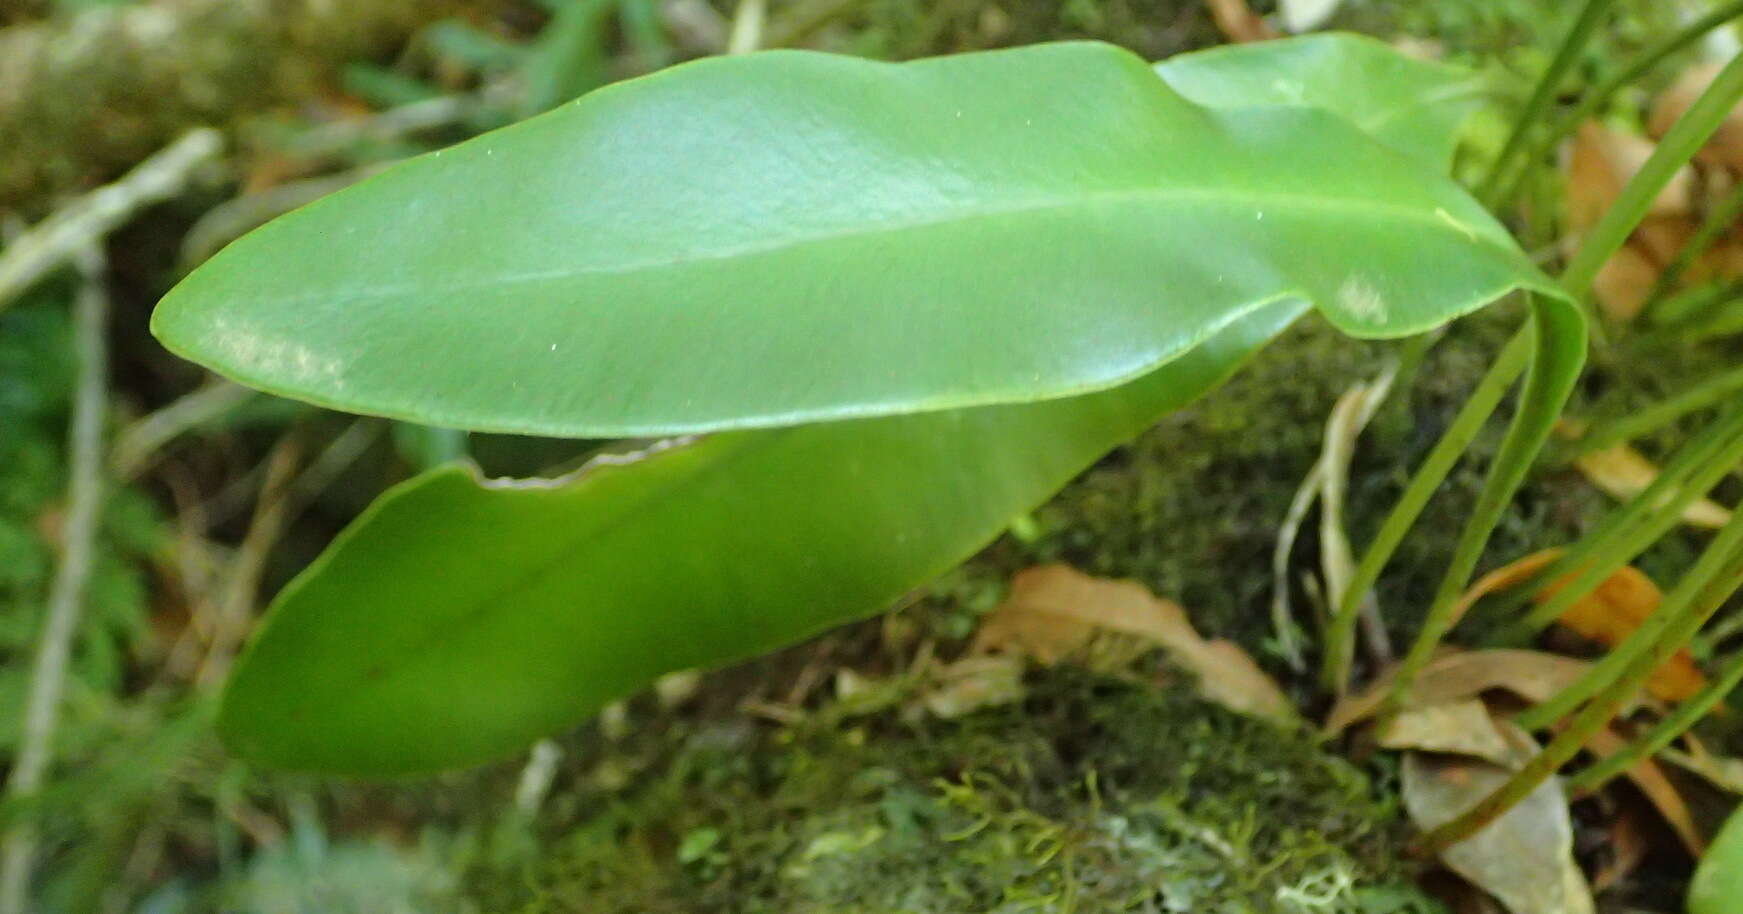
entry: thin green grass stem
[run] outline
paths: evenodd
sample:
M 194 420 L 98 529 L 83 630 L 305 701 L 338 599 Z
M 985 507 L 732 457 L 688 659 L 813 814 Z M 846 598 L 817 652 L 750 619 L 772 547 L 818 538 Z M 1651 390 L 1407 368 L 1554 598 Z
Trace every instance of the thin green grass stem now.
M 1413 528 L 1429 501 L 1490 418 L 1509 389 L 1524 370 L 1531 351 L 1531 332 L 1523 328 L 1509 341 L 1415 473 L 1360 560 L 1350 582 L 1334 612 L 1326 631 L 1322 682 L 1327 689 L 1342 693 L 1347 686 L 1354 654 L 1355 631 L 1362 604 L 1408 532 Z

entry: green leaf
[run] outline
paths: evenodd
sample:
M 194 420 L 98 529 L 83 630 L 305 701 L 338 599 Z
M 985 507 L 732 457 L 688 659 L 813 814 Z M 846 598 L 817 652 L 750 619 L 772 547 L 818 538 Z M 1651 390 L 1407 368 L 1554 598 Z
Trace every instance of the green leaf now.
M 564 436 L 617 437 L 780 425 L 1040 400 L 1105 389 L 1147 374 L 1263 304 L 1296 297 L 1313 302 L 1338 328 L 1363 337 L 1420 333 L 1518 286 L 1553 290 L 1497 223 L 1456 185 L 1321 110 L 1269 106 L 1210 111 L 1181 99 L 1138 58 L 1108 45 L 1072 42 L 890 65 L 801 51 L 706 59 L 605 88 L 548 114 L 411 162 L 282 218 L 236 242 L 173 290 L 154 315 L 154 330 L 171 349 L 270 393 L 437 426 Z
M 620 465 L 600 464 L 562 482 L 484 483 L 460 465 L 433 471 L 387 493 L 279 597 L 228 684 L 219 725 L 228 745 L 242 756 L 281 767 L 363 775 L 401 774 L 480 762 L 513 752 L 676 669 L 715 666 L 789 644 L 824 628 L 883 610 L 903 593 L 960 561 L 1106 451 L 1209 389 L 1306 309 L 1299 302 L 1280 302 L 1250 313 L 1192 351 L 1132 384 L 1088 397 L 716 435 Z
M 1743 904 L 1743 808 L 1731 815 L 1708 849 L 1698 868 L 1690 885 L 1687 903 L 1688 914 L 1735 914 Z
M 1154 69 L 1181 95 L 1199 104 L 1219 108 L 1266 107 L 1311 107 L 1334 113 L 1385 144 L 1444 173 L 1449 172 L 1462 125 L 1492 92 L 1486 81 L 1473 71 L 1412 57 L 1372 38 L 1348 33 L 1323 33 L 1280 40 L 1230 45 L 1179 55 L 1157 64 Z

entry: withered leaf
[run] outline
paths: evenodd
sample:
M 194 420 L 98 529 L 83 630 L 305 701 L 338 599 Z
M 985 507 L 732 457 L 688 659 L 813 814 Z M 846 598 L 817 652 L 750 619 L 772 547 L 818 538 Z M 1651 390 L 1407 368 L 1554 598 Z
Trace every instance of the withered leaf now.
M 1100 631 L 1130 634 L 1166 650 L 1175 663 L 1197 675 L 1200 692 L 1208 699 L 1238 711 L 1285 720 L 1296 720 L 1296 712 L 1280 688 L 1239 646 L 1224 640 L 1206 640 L 1192 627 L 1181 605 L 1158 597 L 1136 582 L 1095 578 L 1060 564 L 1030 568 L 1014 576 L 1008 598 L 984 620 L 973 645 L 976 652 L 1017 652 L 1049 666 L 1086 649 Z
M 1575 459 L 1575 465 L 1593 485 L 1618 500 L 1628 500 L 1648 488 L 1659 474 L 1659 467 L 1625 443 L 1608 448 L 1584 453 Z M 1683 515 L 1684 522 L 1692 526 L 1716 529 L 1725 525 L 1730 519 L 1730 511 L 1707 499 L 1702 498 L 1690 503 Z
M 1596 909 L 1588 886 L 1572 855 L 1572 822 L 1561 780 L 1552 777 L 1511 809 L 1471 837 L 1444 850 L 1440 858 L 1447 867 L 1496 897 L 1514 914 L 1591 914 Z M 1507 766 L 1479 759 L 1418 752 L 1406 752 L 1402 769 L 1402 791 L 1406 808 L 1415 824 L 1426 831 L 1445 823 L 1477 804 L 1508 779 L 1537 748 L 1530 736 L 1512 724 L 1499 724 L 1515 756 Z
M 1504 764 L 1512 758 L 1513 752 L 1482 700 L 1467 699 L 1407 709 L 1396 715 L 1382 726 L 1377 735 L 1378 745 L 1391 749 L 1410 749 L 1467 756 Z
M 1533 703 L 1541 702 L 1579 678 L 1591 666 L 1587 662 L 1555 654 L 1522 649 L 1492 649 L 1445 653 L 1426 664 L 1413 687 L 1411 707 L 1439 704 L 1475 697 L 1493 689 L 1505 690 Z M 1334 734 L 1370 717 L 1379 710 L 1392 686 L 1393 674 L 1389 671 L 1361 692 L 1352 694 L 1339 701 L 1328 716 L 1324 728 L 1327 733 Z

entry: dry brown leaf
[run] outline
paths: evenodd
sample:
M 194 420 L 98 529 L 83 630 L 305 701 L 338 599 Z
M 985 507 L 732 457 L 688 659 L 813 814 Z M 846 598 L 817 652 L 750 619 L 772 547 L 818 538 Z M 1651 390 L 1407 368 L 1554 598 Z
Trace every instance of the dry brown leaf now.
M 1690 68 L 1655 100 L 1647 127 L 1654 136 L 1662 137 L 1712 82 L 1724 65 L 1716 62 L 1699 64 Z M 1725 166 L 1743 170 L 1743 104 L 1739 104 L 1726 118 L 1705 146 L 1696 154 L 1696 160 L 1708 164 Z
M 1238 711 L 1286 720 L 1296 720 L 1296 712 L 1280 688 L 1239 646 L 1225 640 L 1206 640 L 1193 628 L 1180 604 L 1157 597 L 1139 583 L 1091 577 L 1061 564 L 1030 568 L 1014 576 L 1008 598 L 984 620 L 973 645 L 974 652 L 1014 651 L 1050 665 L 1087 648 L 1098 632 L 1116 632 L 1136 636 L 1165 649 L 1176 663 L 1198 676 L 1200 692 L 1208 699 Z
M 1691 284 L 1713 279 L 1732 279 L 1743 278 L 1743 239 L 1730 239 L 1718 243 L 1703 253 L 1690 268 L 1687 274 L 1687 282 Z
M 1646 575 L 1631 566 L 1623 566 L 1564 612 L 1558 623 L 1585 638 L 1613 647 L 1635 631 L 1662 603 L 1662 592 Z M 1484 596 L 1528 581 L 1562 556 L 1563 549 L 1553 548 L 1534 553 L 1487 574 L 1462 596 L 1454 611 L 1456 619 Z M 1685 700 L 1702 690 L 1708 681 L 1686 648 L 1671 656 L 1648 680 L 1647 691 L 1658 699 L 1673 702 Z M 1540 604 L 1548 601 L 1574 578 L 1572 572 L 1542 588 L 1533 598 Z
M 1572 853 L 1572 821 L 1560 779 L 1551 777 L 1524 799 L 1474 835 L 1440 852 L 1441 861 L 1450 869 L 1492 894 L 1514 914 L 1592 914 L 1596 906 Z M 1539 748 L 1528 734 L 1508 722 L 1497 725 L 1513 754 L 1506 766 L 1478 759 L 1416 752 L 1406 752 L 1402 769 L 1402 795 L 1413 823 L 1425 831 L 1444 824 L 1476 805 L 1502 784 Z
M 1240 43 L 1270 40 L 1281 36 L 1262 17 L 1252 11 L 1246 0 L 1206 0 L 1214 21 L 1218 28 L 1230 41 Z
M 1489 690 L 1505 690 L 1533 703 L 1540 703 L 1576 680 L 1590 668 L 1589 663 L 1560 655 L 1530 650 L 1495 649 L 1442 654 L 1425 665 L 1412 689 L 1412 707 L 1440 704 L 1476 697 Z M 1335 734 L 1371 716 L 1379 710 L 1392 685 L 1393 674 L 1389 671 L 1365 690 L 1340 700 L 1329 715 L 1324 728 L 1328 734 Z
M 1513 752 L 1482 701 L 1476 698 L 1409 709 L 1396 715 L 1378 732 L 1377 741 L 1381 747 L 1391 749 L 1410 749 L 1467 756 L 1504 764 L 1512 758 Z
M 1582 124 L 1570 145 L 1566 167 L 1567 181 L 1568 228 L 1576 236 L 1582 235 L 1596 223 L 1620 195 L 1622 189 L 1651 155 L 1656 145 L 1646 138 L 1609 129 L 1594 121 Z M 1653 202 L 1648 214 L 1654 216 L 1687 215 L 1696 179 L 1693 170 L 1686 165 L 1679 169 Z
M 1646 489 L 1658 476 L 1659 468 L 1630 446 L 1620 444 L 1613 447 L 1585 453 L 1575 459 L 1575 465 L 1593 485 L 1618 500 L 1630 499 Z M 1725 525 L 1731 519 L 1730 511 L 1703 497 L 1691 503 L 1683 514 L 1683 521 L 1692 526 L 1716 529 Z
M 1643 759 L 1625 773 L 1659 813 L 1694 859 L 1700 859 L 1705 853 L 1706 845 L 1686 803 L 1656 762 L 1649 758 Z M 1597 732 L 1585 743 L 1585 748 L 1600 758 L 1606 758 L 1627 748 L 1630 742 L 1612 729 L 1606 728 Z
M 1662 604 L 1663 594 L 1653 581 L 1633 566 L 1623 566 L 1598 585 L 1591 593 L 1577 601 L 1560 616 L 1558 623 L 1583 637 L 1610 647 L 1617 646 L 1642 625 Z M 1693 697 L 1706 687 L 1708 681 L 1685 646 L 1668 658 L 1651 675 L 1645 684 L 1648 693 L 1661 700 L 1674 703 Z M 1571 573 L 1545 587 L 1535 598 L 1540 604 L 1550 599 L 1573 579 Z
M 1493 593 L 1516 586 L 1530 580 L 1560 556 L 1563 552 L 1558 547 L 1534 553 L 1484 575 L 1463 594 L 1455 605 L 1453 621 L 1461 620 L 1467 611 L 1480 600 Z
M 1634 247 L 1649 258 L 1656 267 L 1669 266 L 1697 231 L 1697 223 L 1686 215 L 1648 217 L 1637 228 L 1634 234 Z
M 1635 319 L 1641 312 L 1650 298 L 1661 272 L 1661 267 L 1653 262 L 1636 241 L 1619 248 L 1602 267 L 1593 279 L 1592 291 L 1605 316 L 1614 321 L 1627 323 Z

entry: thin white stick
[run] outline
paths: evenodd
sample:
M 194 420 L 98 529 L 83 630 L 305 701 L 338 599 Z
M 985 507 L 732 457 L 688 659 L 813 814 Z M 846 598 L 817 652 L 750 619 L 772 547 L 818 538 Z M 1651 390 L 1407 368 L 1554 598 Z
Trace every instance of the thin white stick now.
M 728 41 L 726 54 L 734 55 L 748 53 L 756 50 L 761 46 L 766 19 L 767 7 L 766 0 L 741 0 L 735 10 Z
M 222 135 L 212 128 L 201 128 L 191 131 L 144 161 L 119 180 L 75 199 L 12 242 L 0 255 L 0 311 L 4 311 L 17 297 L 45 275 L 72 260 L 145 207 L 179 194 L 200 167 L 216 160 L 222 149 Z
M 228 381 L 216 380 L 166 406 L 127 425 L 117 433 L 110 458 L 110 469 L 116 479 L 124 481 L 131 479 L 147 468 L 160 449 L 185 432 L 220 417 L 258 395 L 254 391 Z
M 70 653 L 82 610 L 104 492 L 104 430 L 107 395 L 106 331 L 109 304 L 104 290 L 102 256 L 90 247 L 78 257 L 85 279 L 74 306 L 74 329 L 79 371 L 70 427 L 68 509 L 63 533 L 64 549 L 48 599 L 46 616 L 29 685 L 19 750 L 6 789 L 8 799 L 32 796 L 40 789 L 51 760 Z M 0 914 L 26 914 L 30 878 L 36 855 L 37 834 L 33 824 L 25 821 L 9 831 L 0 854 Z

